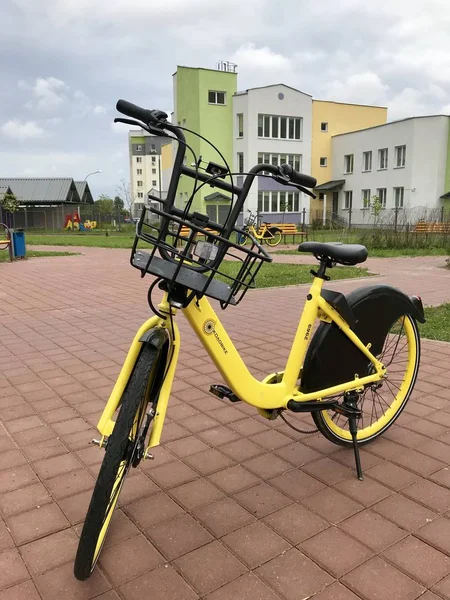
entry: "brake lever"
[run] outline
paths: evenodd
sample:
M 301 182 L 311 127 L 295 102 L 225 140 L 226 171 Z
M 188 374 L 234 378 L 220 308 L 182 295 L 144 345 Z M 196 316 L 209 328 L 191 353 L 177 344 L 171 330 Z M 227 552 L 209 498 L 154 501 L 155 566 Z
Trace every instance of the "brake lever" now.
M 141 123 L 138 121 L 129 119 L 121 118 L 114 118 L 114 123 L 122 123 L 130 125 L 134 125 L 139 127 L 142 128 L 142 123 Z
M 280 175 L 274 175 L 273 178 L 276 181 L 284 185 L 288 185 L 297 189 L 301 191 L 314 199 L 317 197 L 314 193 L 309 190 L 298 184 L 294 183 L 287 178 Z
M 161 128 L 155 126 L 150 124 L 145 124 L 138 121 L 129 119 L 121 118 L 115 118 L 113 123 L 123 123 L 129 125 L 137 126 L 142 129 L 142 128 L 146 129 L 150 133 L 160 136 L 165 134 L 167 135 L 164 129 L 164 125 L 165 124 L 161 123 Z

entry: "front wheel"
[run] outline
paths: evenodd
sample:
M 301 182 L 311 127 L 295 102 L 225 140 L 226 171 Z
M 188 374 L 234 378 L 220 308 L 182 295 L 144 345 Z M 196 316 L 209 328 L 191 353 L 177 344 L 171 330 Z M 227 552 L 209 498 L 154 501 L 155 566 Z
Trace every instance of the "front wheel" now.
M 147 408 L 151 405 L 155 410 L 157 399 L 154 393 L 156 387 L 159 351 L 149 344 L 145 344 L 141 352 L 122 398 L 121 405 L 113 431 L 107 442 L 105 454 L 94 489 L 82 531 L 75 560 L 74 571 L 75 577 L 80 580 L 85 580 L 92 574 L 102 549 L 123 484 L 131 466 L 136 466 L 142 456 L 142 431 L 145 427 Z
M 264 239 L 267 244 L 268 245 L 272 247 L 276 246 L 280 243 L 282 238 L 282 234 L 281 230 L 275 228 L 271 228 L 266 231 L 266 232 L 264 236 Z
M 386 336 L 382 351 L 377 358 L 386 366 L 387 373 L 385 378 L 366 387 L 359 397 L 358 408 L 362 411 L 362 415 L 358 422 L 357 441 L 361 445 L 371 442 L 383 434 L 394 422 L 402 412 L 413 390 L 418 373 L 420 358 L 420 340 L 418 328 L 415 319 L 409 315 L 404 315 L 397 319 Z M 313 418 L 318 429 L 329 440 L 339 445 L 352 446 L 352 440 L 348 425 L 348 419 L 332 411 L 312 412 Z

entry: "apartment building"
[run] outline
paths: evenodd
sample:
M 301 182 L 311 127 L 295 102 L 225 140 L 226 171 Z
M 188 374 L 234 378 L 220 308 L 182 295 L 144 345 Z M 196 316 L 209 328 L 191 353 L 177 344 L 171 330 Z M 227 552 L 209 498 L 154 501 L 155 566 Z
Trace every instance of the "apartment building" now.
M 311 174 L 312 100 L 311 96 L 289 86 L 279 84 L 245 90 L 234 94 L 233 100 L 234 169 L 236 173 L 245 173 L 256 164 L 267 163 L 274 165 L 286 163 L 291 165 L 297 170 L 307 174 Z M 295 188 L 282 185 L 267 177 L 258 177 L 249 194 L 244 207 L 244 219 L 247 210 L 262 213 L 265 220 L 272 221 L 300 222 L 303 208 L 307 208 L 309 213 L 309 198 Z M 238 177 L 239 184 L 244 177 Z
M 409 210 L 422 207 L 437 208 L 448 203 L 448 199 L 442 198 L 450 190 L 449 123 L 450 117 L 442 115 L 421 117 L 413 117 L 358 131 L 332 136 L 332 179 L 316 189 L 324 195 L 325 206 L 346 219 L 350 216 L 352 224 L 366 224 L 370 222 L 370 207 L 373 196 L 379 198 L 383 211 L 391 211 L 395 208 Z
M 129 149 L 130 181 L 131 191 L 134 201 L 134 216 L 139 216 L 140 212 L 146 203 L 147 195 L 151 192 L 159 195 L 163 188 L 162 178 L 161 155 L 161 148 L 163 144 L 167 142 L 167 138 L 161 137 L 153 136 L 141 129 L 129 131 Z

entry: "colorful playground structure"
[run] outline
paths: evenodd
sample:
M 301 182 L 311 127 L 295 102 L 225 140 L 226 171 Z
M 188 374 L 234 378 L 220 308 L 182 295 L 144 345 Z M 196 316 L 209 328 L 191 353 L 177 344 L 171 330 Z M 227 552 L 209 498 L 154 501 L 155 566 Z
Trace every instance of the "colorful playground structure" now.
M 63 229 L 68 230 L 74 230 L 85 231 L 97 228 L 97 221 L 86 220 L 83 224 L 81 221 L 80 216 L 76 211 L 72 214 L 67 214 L 65 218 L 65 223 L 64 221 Z

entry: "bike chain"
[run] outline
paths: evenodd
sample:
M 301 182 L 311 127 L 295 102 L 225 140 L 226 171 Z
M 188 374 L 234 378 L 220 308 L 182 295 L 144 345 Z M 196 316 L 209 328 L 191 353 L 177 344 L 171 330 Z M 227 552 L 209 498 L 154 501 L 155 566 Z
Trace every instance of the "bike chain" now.
M 311 434 L 315 433 L 319 431 L 317 428 L 312 430 L 303 430 L 298 428 L 294 426 L 286 419 L 282 413 L 278 414 L 282 420 L 291 428 L 297 432 L 303 434 Z

